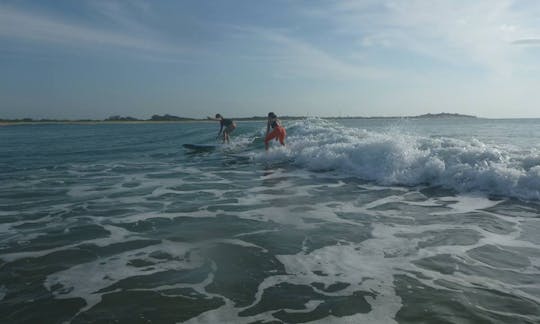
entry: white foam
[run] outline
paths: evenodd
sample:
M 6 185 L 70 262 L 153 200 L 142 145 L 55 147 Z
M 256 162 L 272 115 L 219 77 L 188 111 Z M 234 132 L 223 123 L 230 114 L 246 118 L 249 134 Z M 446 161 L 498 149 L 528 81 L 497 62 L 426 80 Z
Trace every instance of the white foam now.
M 358 290 L 369 292 L 376 292 L 376 298 L 366 297 L 366 301 L 371 305 L 372 309 L 369 313 L 364 314 L 360 313 L 343 318 L 328 317 L 318 322 L 353 323 L 395 323 L 394 316 L 401 307 L 401 298 L 396 295 L 393 285 L 393 277 L 394 271 L 386 259 L 380 247 L 373 249 L 369 242 L 358 244 L 352 244 L 329 246 L 313 251 L 309 254 L 301 253 L 294 255 L 282 255 L 277 258 L 285 265 L 287 276 L 267 278 L 260 287 L 261 291 L 268 287 L 274 286 L 280 282 L 286 282 L 296 284 L 309 285 L 314 282 L 321 282 L 326 285 L 338 282 L 348 282 L 349 286 L 338 292 L 323 294 L 338 296 L 347 296 Z M 316 276 L 317 271 L 323 272 L 326 276 Z M 261 299 L 262 293 L 258 293 L 257 299 Z
M 119 227 L 111 225 L 102 225 L 105 230 L 109 231 L 109 236 L 104 238 L 100 238 L 77 242 L 59 247 L 37 251 L 8 253 L 0 255 L 0 258 L 6 262 L 12 262 L 20 259 L 41 257 L 49 254 L 55 252 L 67 250 L 74 248 L 82 244 L 91 244 L 102 247 L 119 242 L 126 242 L 132 240 L 143 239 L 143 237 L 138 236 L 129 231 Z M 41 233 L 36 236 L 42 236 L 47 235 L 46 233 Z M 24 238 L 34 238 L 27 234 Z
M 0 301 L 2 301 L 5 297 L 8 291 L 8 289 L 4 286 L 6 285 L 1 285 L 0 288 Z
M 101 294 L 97 292 L 123 279 L 140 275 L 146 275 L 167 270 L 190 269 L 195 268 L 201 265 L 202 261 L 196 258 L 190 258 L 190 261 L 182 260 L 182 256 L 194 247 L 185 243 L 178 243 L 165 241 L 160 244 L 116 254 L 110 257 L 100 258 L 94 261 L 77 265 L 66 270 L 49 275 L 45 280 L 44 285 L 48 290 L 52 290 L 56 298 L 84 298 L 86 302 L 85 307 L 80 312 L 88 309 L 95 305 L 101 301 Z M 140 259 L 142 258 L 154 261 L 152 265 L 147 267 L 134 267 L 126 266 L 131 259 Z M 177 258 L 165 261 L 152 258 L 150 254 L 156 251 L 160 251 L 165 252 Z M 63 287 L 61 291 L 53 290 L 55 285 L 60 285 Z M 79 280 L 84 277 L 86 280 Z
M 447 212 L 440 212 L 430 213 L 433 215 L 442 215 L 452 213 L 466 213 L 474 211 L 486 209 L 495 206 L 501 202 L 501 200 L 490 200 L 484 196 L 472 195 L 459 195 L 452 197 L 444 197 L 438 200 L 445 201 L 452 201 L 453 203 L 444 206 L 452 209 Z
M 287 146 L 275 148 L 266 153 L 258 153 L 254 155 L 254 160 L 271 162 L 290 161 L 294 164 L 312 170 L 336 170 L 384 185 L 417 185 L 424 184 L 440 186 L 464 192 L 480 191 L 490 194 L 532 200 L 540 200 L 540 165 L 536 165 L 540 158 L 540 154 L 532 149 L 526 157 L 502 146 L 488 145 L 476 139 L 466 140 L 451 138 L 432 138 L 408 134 L 398 129 L 391 129 L 385 133 L 348 128 L 328 121 L 311 119 L 296 122 L 288 127 Z

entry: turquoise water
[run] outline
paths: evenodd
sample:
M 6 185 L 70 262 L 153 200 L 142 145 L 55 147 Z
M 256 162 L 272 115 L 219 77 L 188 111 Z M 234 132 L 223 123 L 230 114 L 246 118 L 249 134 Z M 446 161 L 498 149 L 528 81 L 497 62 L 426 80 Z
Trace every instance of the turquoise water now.
M 0 127 L 0 320 L 7 323 L 400 323 L 540 323 L 540 120 L 410 120 L 384 119 L 330 121 L 311 119 L 285 122 L 288 134 L 286 148 L 274 144 L 266 154 L 262 140 L 265 124 L 254 122 L 240 122 L 230 144 L 213 150 L 193 151 L 182 148 L 185 143 L 216 143 L 217 123 L 74 125 L 32 125 Z

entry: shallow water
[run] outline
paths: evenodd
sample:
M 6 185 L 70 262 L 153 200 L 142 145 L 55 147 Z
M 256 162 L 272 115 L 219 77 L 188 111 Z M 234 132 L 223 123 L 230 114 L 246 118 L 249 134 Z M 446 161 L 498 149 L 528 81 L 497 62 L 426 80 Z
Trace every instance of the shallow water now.
M 182 148 L 183 143 L 214 143 L 218 123 L 107 125 L 36 125 L 0 127 L 0 318 L 7 323 L 177 323 L 509 323 L 540 323 L 540 120 L 352 120 L 330 121 L 312 119 L 287 123 L 287 148 L 274 145 L 268 153 L 263 152 L 264 123 L 240 122 L 231 144 L 212 151 L 192 151 Z

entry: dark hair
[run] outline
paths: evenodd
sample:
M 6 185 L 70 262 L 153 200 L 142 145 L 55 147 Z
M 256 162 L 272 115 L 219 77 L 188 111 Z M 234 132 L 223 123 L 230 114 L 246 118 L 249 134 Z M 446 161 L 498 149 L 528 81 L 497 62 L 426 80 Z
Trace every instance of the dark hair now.
M 268 117 L 274 118 L 277 117 L 275 113 L 273 112 L 269 112 L 268 115 Z
M 215 115 L 215 118 L 222 118 L 221 113 L 220 115 L 219 113 Z

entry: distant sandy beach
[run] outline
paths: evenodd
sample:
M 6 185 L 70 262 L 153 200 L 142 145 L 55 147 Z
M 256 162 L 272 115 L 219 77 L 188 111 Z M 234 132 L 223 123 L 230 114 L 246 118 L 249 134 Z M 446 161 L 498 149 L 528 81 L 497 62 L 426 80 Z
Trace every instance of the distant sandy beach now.
M 0 122 L 0 126 L 30 125 L 47 124 L 75 124 L 86 125 L 109 124 L 163 124 L 186 123 L 215 123 L 215 121 L 207 120 L 190 120 L 188 121 L 43 121 L 21 122 Z

